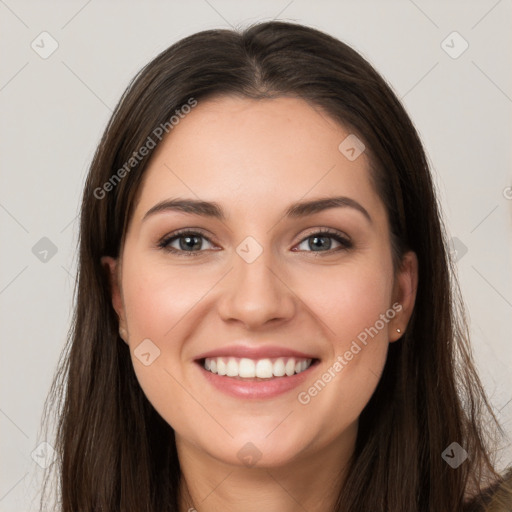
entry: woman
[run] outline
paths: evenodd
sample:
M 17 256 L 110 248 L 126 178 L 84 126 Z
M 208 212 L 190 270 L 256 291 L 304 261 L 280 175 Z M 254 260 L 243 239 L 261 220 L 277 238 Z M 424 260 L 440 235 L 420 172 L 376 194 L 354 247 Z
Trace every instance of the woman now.
M 492 445 L 483 433 L 483 421 L 495 421 L 471 361 L 468 336 L 429 169 L 419 137 L 405 111 L 386 83 L 362 57 L 340 41 L 313 29 L 287 22 L 260 23 L 242 32 L 223 30 L 205 31 L 183 39 L 159 55 L 138 74 L 119 103 L 96 152 L 85 187 L 82 207 L 77 300 L 69 350 L 51 392 L 63 398 L 56 444 L 60 457 L 61 511 L 309 510 L 406 512 L 484 510 L 499 485 L 501 502 L 510 504 L 510 492 L 493 464 Z

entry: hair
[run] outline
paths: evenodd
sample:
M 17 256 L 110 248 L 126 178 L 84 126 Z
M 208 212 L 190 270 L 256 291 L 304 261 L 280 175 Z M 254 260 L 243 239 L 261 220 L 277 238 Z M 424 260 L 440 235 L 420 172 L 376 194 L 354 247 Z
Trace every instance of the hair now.
M 464 309 L 428 162 L 417 131 L 390 86 L 360 54 L 339 40 L 313 28 L 291 23 L 274 21 L 259 23 L 242 30 L 206 30 L 184 38 L 158 55 L 135 76 L 117 105 L 95 153 L 85 185 L 81 209 L 78 268 L 73 320 L 45 406 L 45 419 L 51 406 L 56 408 L 56 442 L 60 511 L 178 511 L 180 471 L 173 428 L 157 413 L 144 394 L 135 375 L 127 345 L 118 336 L 118 318 L 113 308 L 107 275 L 99 259 L 105 255 L 118 258 L 144 174 L 155 148 L 140 158 L 139 151 L 183 104 L 231 95 L 258 100 L 287 96 L 301 98 L 355 134 L 366 144 L 371 178 L 388 214 L 395 272 L 406 250 L 417 253 L 419 278 L 415 307 L 407 329 L 399 342 L 391 344 L 380 382 L 360 416 L 356 446 L 334 510 L 358 512 L 433 512 L 466 510 L 470 502 L 484 504 L 485 489 L 502 481 L 495 464 L 495 446 L 500 428 L 473 365 Z M 442 458 L 443 451 L 455 440 L 470 454 L 466 461 L 454 470 Z M 41 503 L 45 502 L 46 480 Z M 120 179 L 112 182 L 115 172 Z

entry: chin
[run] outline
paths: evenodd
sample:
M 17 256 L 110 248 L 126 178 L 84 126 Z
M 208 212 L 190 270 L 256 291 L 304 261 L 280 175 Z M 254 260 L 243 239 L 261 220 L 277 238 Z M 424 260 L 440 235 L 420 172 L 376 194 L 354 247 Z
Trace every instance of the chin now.
M 288 431 L 283 431 L 286 435 L 279 435 L 275 432 L 269 435 L 268 429 L 264 434 L 253 429 L 220 443 L 219 439 L 203 442 L 204 450 L 217 460 L 229 465 L 251 468 L 273 468 L 282 467 L 294 462 L 303 452 L 306 446 L 310 444 L 303 436 L 295 436 Z

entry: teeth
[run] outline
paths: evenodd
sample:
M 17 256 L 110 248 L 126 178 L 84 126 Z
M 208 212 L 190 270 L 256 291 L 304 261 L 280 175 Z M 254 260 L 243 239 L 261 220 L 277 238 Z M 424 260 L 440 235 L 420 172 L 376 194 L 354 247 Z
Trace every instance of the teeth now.
M 285 372 L 287 376 L 292 376 L 295 372 L 295 359 L 292 358 L 288 360 L 285 366 Z
M 273 375 L 277 377 L 281 377 L 285 375 L 285 364 L 283 358 L 279 358 L 274 362 L 273 367 Z
M 273 365 L 270 359 L 261 359 L 263 360 L 258 360 L 256 364 L 256 376 L 260 378 L 271 378 L 273 375 Z
M 232 358 L 231 357 L 228 361 L 227 366 L 226 375 L 230 377 L 237 376 L 238 374 L 238 365 L 236 361 Z
M 211 372 L 222 376 L 248 378 L 253 378 L 255 377 L 267 379 L 274 377 L 279 377 L 290 376 L 305 371 L 312 363 L 312 359 L 287 358 L 267 359 L 254 360 L 246 358 L 237 358 L 231 357 L 227 358 L 219 357 L 207 358 L 204 361 L 204 368 Z
M 240 360 L 238 371 L 238 376 L 245 378 L 252 378 L 256 377 L 256 366 L 253 360 L 245 358 Z
M 216 359 L 217 365 L 217 371 L 218 375 L 226 375 L 226 365 L 224 361 L 220 358 L 218 358 Z

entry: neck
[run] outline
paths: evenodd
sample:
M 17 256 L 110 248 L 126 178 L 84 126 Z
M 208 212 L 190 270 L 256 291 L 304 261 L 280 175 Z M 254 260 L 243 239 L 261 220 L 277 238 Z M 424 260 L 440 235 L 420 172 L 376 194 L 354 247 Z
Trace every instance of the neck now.
M 232 465 L 211 457 L 177 436 L 176 440 L 182 474 L 180 493 L 180 512 L 218 512 L 233 512 L 243 510 L 247 512 L 294 512 L 301 510 L 316 512 L 333 510 L 338 496 L 342 488 L 350 458 L 353 452 L 358 426 L 354 425 L 344 432 L 343 437 L 312 453 L 295 458 L 285 465 L 267 467 Z

